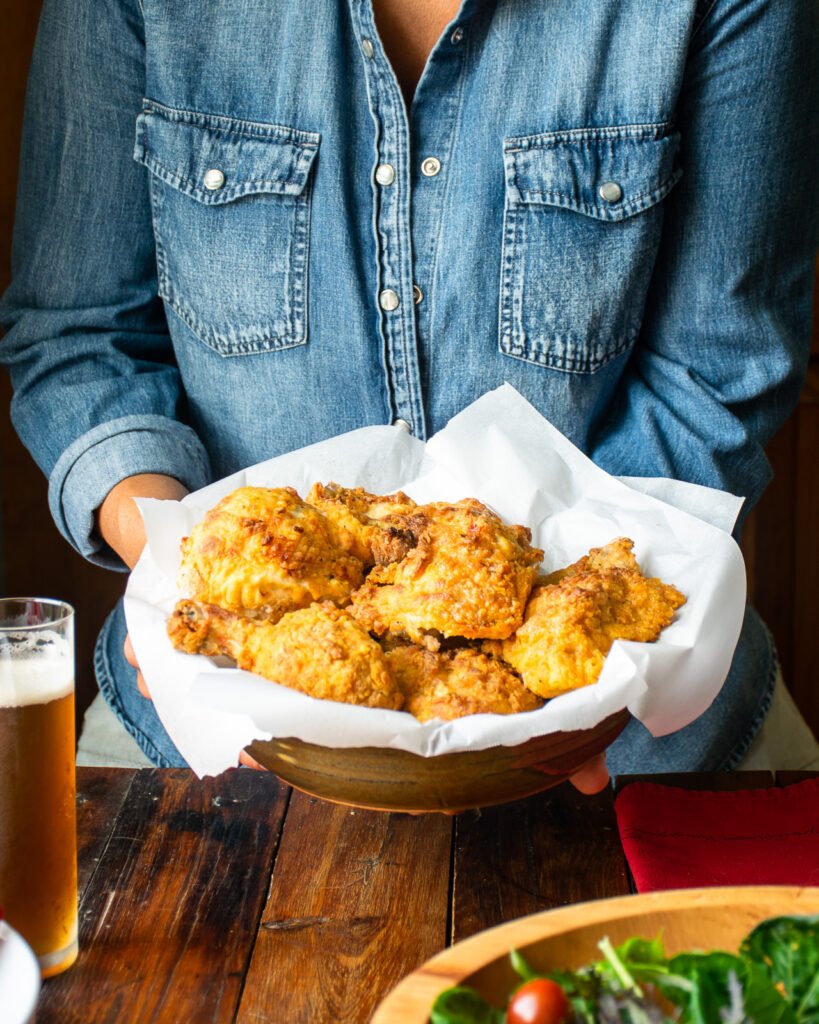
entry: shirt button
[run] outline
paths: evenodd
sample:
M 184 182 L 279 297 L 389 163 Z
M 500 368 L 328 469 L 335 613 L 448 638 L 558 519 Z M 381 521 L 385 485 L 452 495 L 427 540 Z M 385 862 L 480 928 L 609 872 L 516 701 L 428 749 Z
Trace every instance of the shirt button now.
M 434 177 L 440 172 L 441 164 L 439 160 L 435 157 L 426 157 L 421 164 L 421 170 L 424 175 L 428 177 Z
M 372 41 L 368 38 L 364 38 L 361 43 L 361 48 L 364 55 L 367 59 L 372 59 L 374 55 L 374 47 Z
M 386 311 L 392 311 L 398 308 L 400 304 L 400 299 L 398 293 L 391 289 L 385 289 L 380 292 L 379 297 L 379 304 L 382 309 Z
M 615 182 L 609 181 L 602 184 L 599 189 L 599 194 L 602 199 L 608 203 L 617 203 L 622 199 L 623 193 L 621 186 Z
M 397 418 L 392 425 L 408 433 L 411 433 L 411 426 L 407 420 L 401 418 Z
M 383 186 L 389 186 L 395 181 L 395 169 L 390 163 L 384 163 L 377 166 L 375 173 L 375 178 L 377 183 Z
M 417 305 L 421 303 L 424 297 L 423 291 L 418 284 L 413 284 L 413 299 L 415 304 Z
M 219 169 L 215 168 L 211 168 L 204 173 L 203 182 L 206 189 L 213 191 L 222 188 L 225 182 L 225 174 Z
M 450 38 L 451 43 L 455 45 L 459 44 L 463 39 L 464 35 L 464 31 L 462 27 L 458 26 L 453 31 Z

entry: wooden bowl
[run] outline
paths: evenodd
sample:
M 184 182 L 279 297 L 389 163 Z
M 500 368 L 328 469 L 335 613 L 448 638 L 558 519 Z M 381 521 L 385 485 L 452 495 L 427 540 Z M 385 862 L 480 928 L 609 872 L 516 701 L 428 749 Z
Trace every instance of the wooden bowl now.
M 396 749 L 374 747 L 330 748 L 291 738 L 254 741 L 247 749 L 251 756 L 291 786 L 325 800 L 364 808 L 411 812 L 455 812 L 502 803 L 526 797 L 560 783 L 592 757 L 606 749 L 621 732 L 629 720 L 628 711 L 618 711 L 591 729 L 546 734 L 512 747 L 497 746 L 485 749 L 424 757 Z
M 676 890 L 598 900 L 531 915 L 476 934 L 435 956 L 401 981 L 376 1009 L 371 1024 L 428 1024 L 430 1010 L 437 996 L 450 986 L 464 984 L 477 989 L 493 1006 L 504 1007 L 510 992 L 520 980 L 509 964 L 509 951 L 516 948 L 538 970 L 563 967 L 573 969 L 600 958 L 597 942 L 606 936 L 616 945 L 633 936 L 652 938 L 661 935 L 667 953 L 717 949 L 734 952 L 751 929 L 764 919 L 785 914 L 819 914 L 819 887 L 750 886 Z

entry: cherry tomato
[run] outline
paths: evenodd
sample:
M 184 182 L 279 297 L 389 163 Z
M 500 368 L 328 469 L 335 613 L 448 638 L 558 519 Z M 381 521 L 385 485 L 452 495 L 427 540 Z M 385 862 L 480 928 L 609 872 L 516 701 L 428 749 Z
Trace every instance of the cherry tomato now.
M 561 986 L 552 980 L 545 979 L 534 979 L 524 984 L 515 992 L 507 1008 L 507 1024 L 563 1024 L 567 1019 L 570 1009 L 570 1004 Z

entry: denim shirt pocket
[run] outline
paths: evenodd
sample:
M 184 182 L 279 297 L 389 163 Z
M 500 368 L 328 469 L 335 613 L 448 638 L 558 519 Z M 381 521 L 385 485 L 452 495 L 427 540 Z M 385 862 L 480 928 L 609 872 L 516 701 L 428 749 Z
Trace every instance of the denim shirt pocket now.
M 137 121 L 135 159 L 149 169 L 160 295 L 201 341 L 223 356 L 252 354 L 302 345 L 307 341 L 307 284 L 310 214 L 310 171 L 318 151 L 319 134 L 276 125 L 171 108 L 146 100 Z
M 503 146 L 506 191 L 501 280 L 499 347 L 504 354 L 563 372 L 592 373 L 631 347 L 639 331 L 648 286 L 660 238 L 663 200 L 682 174 L 675 162 L 680 137 L 664 123 L 579 129 L 506 139 Z

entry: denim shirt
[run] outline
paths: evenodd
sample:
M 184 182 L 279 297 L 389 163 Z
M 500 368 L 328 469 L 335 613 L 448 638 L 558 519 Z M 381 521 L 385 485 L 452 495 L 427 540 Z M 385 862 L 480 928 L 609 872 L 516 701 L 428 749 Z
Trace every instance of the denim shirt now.
M 236 0 L 204 7 L 173 0 L 46 0 L 30 78 L 11 284 L 1 308 L 8 330 L 0 352 L 13 377 L 13 423 L 49 478 L 51 511 L 62 532 L 83 555 L 101 564 L 122 567 L 94 530 L 93 512 L 116 482 L 135 473 L 167 473 L 193 488 L 250 464 L 362 425 L 402 422 L 423 439 L 485 391 L 508 380 L 576 444 L 611 474 L 677 477 L 758 499 L 770 475 L 763 446 L 795 405 L 806 366 L 817 221 L 817 7 L 807 0 L 466 0 L 431 52 L 409 111 L 379 38 L 370 0 Z M 757 625 L 757 652 L 738 673 L 748 697 L 743 726 L 764 707 L 773 656 Z

